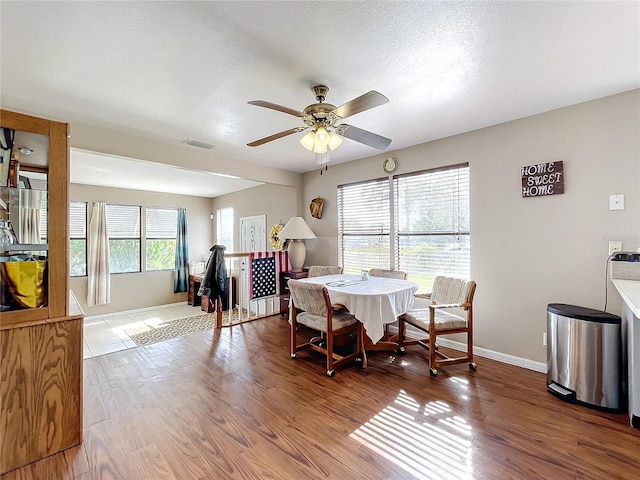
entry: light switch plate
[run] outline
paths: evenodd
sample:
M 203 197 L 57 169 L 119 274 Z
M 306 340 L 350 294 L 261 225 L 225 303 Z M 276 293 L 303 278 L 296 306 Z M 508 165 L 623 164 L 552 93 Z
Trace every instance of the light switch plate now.
M 615 195 L 610 195 L 609 200 L 609 209 L 612 210 L 623 210 L 624 208 L 624 194 L 613 194 Z

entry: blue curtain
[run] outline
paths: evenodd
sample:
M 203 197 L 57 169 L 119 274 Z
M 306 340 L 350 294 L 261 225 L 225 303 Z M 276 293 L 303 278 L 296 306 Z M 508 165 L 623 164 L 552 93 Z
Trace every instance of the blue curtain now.
M 174 275 L 174 293 L 183 292 L 188 292 L 188 261 L 189 257 L 188 246 L 188 233 L 186 211 L 185 209 L 179 209 L 178 212 L 176 245 Z

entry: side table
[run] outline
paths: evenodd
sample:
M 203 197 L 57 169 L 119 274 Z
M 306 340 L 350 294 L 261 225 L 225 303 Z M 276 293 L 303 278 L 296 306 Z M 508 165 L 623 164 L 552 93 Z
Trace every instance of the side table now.
M 290 292 L 288 286 L 288 279 L 299 279 L 308 277 L 308 269 L 303 269 L 303 272 L 284 271 L 280 272 L 279 277 L 279 287 L 280 309 L 280 314 L 284 316 L 288 315 Z

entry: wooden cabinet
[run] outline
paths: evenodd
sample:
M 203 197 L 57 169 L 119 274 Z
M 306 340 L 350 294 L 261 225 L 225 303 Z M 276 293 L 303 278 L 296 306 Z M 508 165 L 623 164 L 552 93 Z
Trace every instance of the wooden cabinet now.
M 307 278 L 308 274 L 308 270 L 304 270 L 301 272 L 296 272 L 288 271 L 280 272 L 279 278 L 279 282 L 280 314 L 286 316 L 288 313 L 290 294 L 288 286 L 288 279 L 296 279 Z
M 189 275 L 189 283 L 188 296 L 187 301 L 188 305 L 197 306 L 201 306 L 201 296 L 198 296 L 197 293 L 200 287 L 202 280 L 202 276 Z
M 227 278 L 227 282 L 229 297 L 229 308 L 232 309 L 237 305 L 237 290 L 236 277 L 232 276 Z M 215 312 L 215 303 L 206 295 L 201 295 L 201 302 L 196 304 L 201 306 L 201 310 L 207 313 L 211 313 Z M 196 280 L 197 288 L 199 288 L 202 281 L 202 277 L 195 276 Z
M 3 248 L 2 260 L 7 261 L 14 253 L 27 254 L 35 252 L 44 264 L 42 286 L 45 298 L 36 306 L 23 302 L 16 302 L 6 295 L 15 295 L 15 289 L 7 288 L 12 279 L 3 274 L 1 287 L 5 293 L 0 321 L 0 428 L 2 439 L 0 446 L 0 474 L 79 444 L 82 440 L 83 313 L 69 291 L 69 250 L 68 246 L 69 214 L 68 188 L 69 182 L 69 128 L 67 124 L 0 110 L 0 126 L 7 132 L 15 132 L 13 148 L 26 147 L 33 149 L 32 155 L 19 156 L 20 170 L 41 175 L 42 206 L 39 210 L 40 241 L 17 239 L 19 244 Z M 19 190 L 28 186 L 23 182 L 11 187 L 1 182 L 0 219 L 13 220 L 27 206 L 20 200 L 29 193 Z

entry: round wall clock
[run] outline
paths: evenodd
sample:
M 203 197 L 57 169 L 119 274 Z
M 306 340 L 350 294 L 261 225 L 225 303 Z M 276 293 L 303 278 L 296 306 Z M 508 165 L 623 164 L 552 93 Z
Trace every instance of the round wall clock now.
M 395 172 L 398 166 L 398 162 L 395 158 L 389 157 L 384 160 L 383 164 L 383 168 L 384 172 L 389 174 Z

